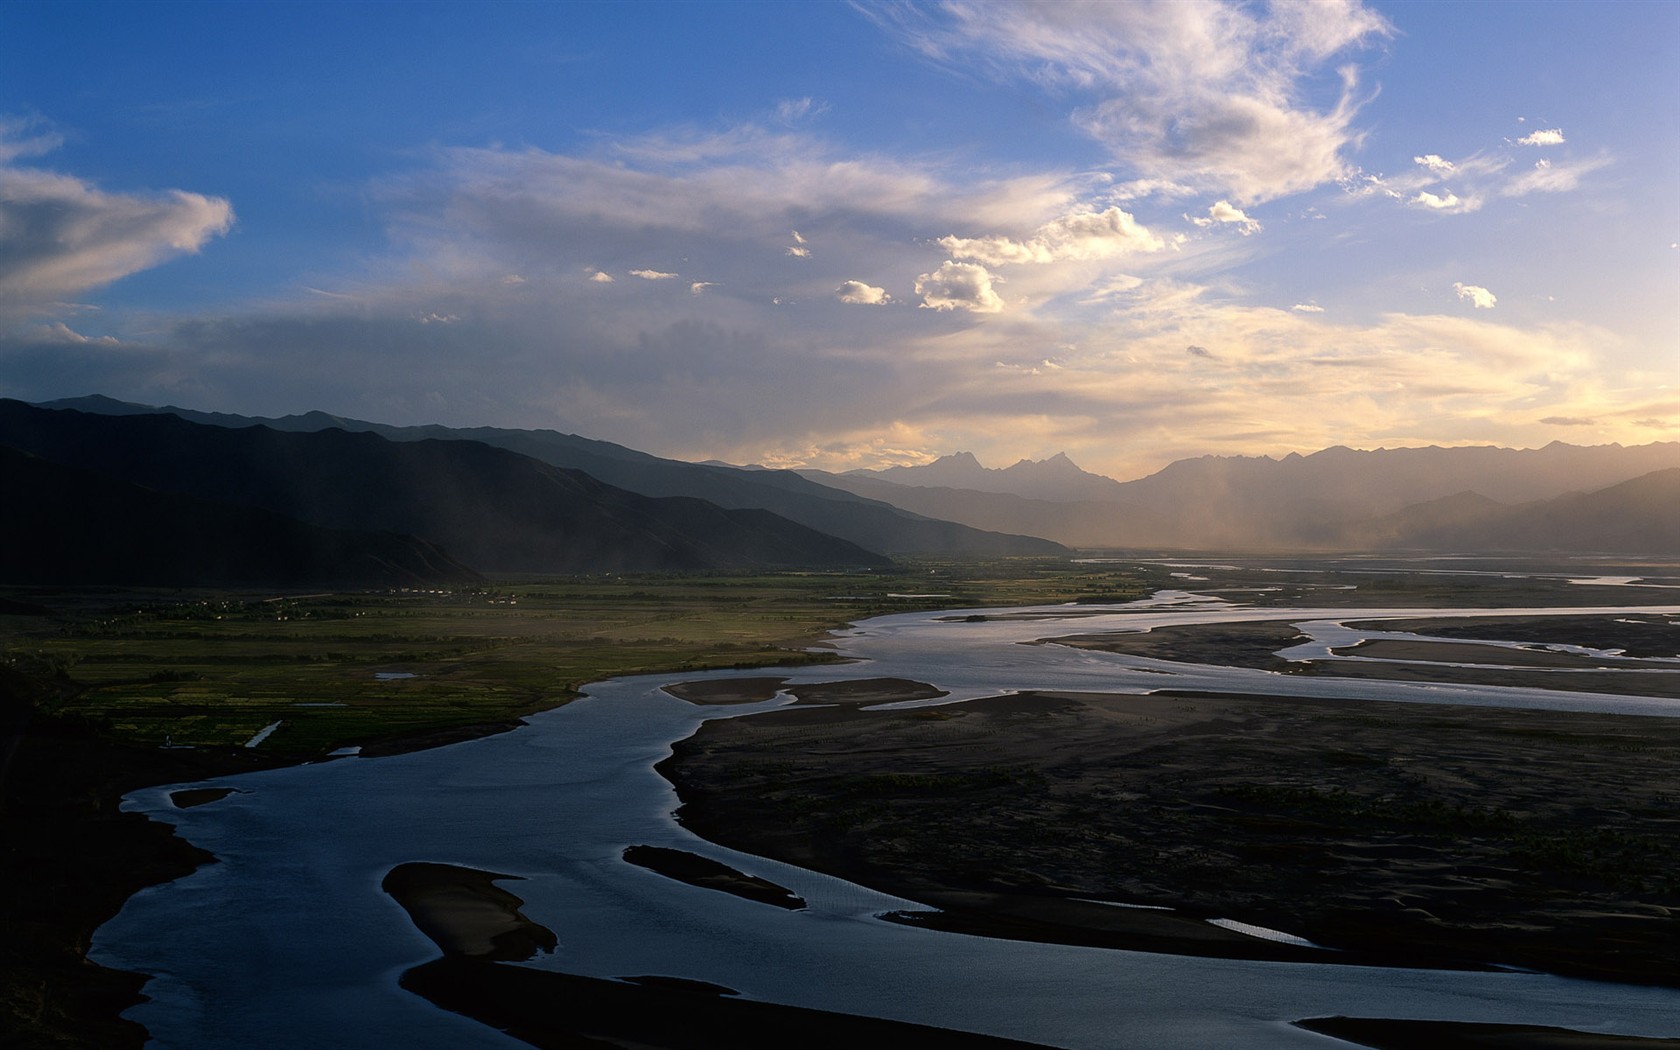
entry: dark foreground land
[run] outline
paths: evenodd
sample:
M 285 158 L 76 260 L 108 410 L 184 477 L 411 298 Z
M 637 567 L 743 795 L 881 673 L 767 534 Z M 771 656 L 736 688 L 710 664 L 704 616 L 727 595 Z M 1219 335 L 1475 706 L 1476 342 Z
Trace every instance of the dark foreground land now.
M 793 707 L 753 717 L 709 722 L 660 768 L 679 787 L 684 824 L 716 842 L 835 874 L 941 910 L 903 915 L 900 921 L 1003 937 L 1220 956 L 1473 968 L 1512 966 L 1591 978 L 1680 985 L 1680 723 L 1665 719 L 1351 701 L 1200 695 L 1121 696 L 1043 692 L 909 711 Z M 1230 919 L 1296 935 L 1324 948 L 1262 940 L 1206 923 L 1210 918 Z M 1114 907 L 1101 901 L 1151 905 L 1171 911 Z

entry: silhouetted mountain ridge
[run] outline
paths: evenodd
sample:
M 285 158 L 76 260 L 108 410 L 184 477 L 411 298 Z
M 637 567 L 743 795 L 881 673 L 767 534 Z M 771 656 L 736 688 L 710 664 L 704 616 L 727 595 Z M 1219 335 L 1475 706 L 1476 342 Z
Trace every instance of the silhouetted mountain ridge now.
M 173 415 L 102 415 L 35 408 L 16 401 L 0 401 L 0 441 L 48 460 L 160 491 L 261 509 L 330 528 L 407 534 L 429 541 L 479 572 L 549 573 L 887 565 L 885 557 L 764 511 L 724 509 L 700 499 L 645 497 L 510 451 L 470 441 L 391 442 L 375 434 L 333 430 L 287 433 L 256 425 L 237 429 L 193 423 Z
M 691 463 L 665 459 L 609 442 L 546 430 L 522 430 L 486 427 L 456 429 L 436 425 L 399 427 L 313 412 L 270 419 L 138 405 L 94 395 L 42 404 L 42 408 L 65 408 L 111 415 L 167 414 L 213 426 L 243 428 L 260 425 L 287 432 L 308 432 L 334 427 L 348 431 L 374 433 L 394 441 L 471 440 L 516 452 L 564 469 L 579 470 L 613 486 L 651 497 L 683 496 L 704 499 L 726 509 L 761 509 L 883 554 L 1005 556 L 1066 554 L 1065 548 L 1037 536 L 996 534 L 964 524 L 922 516 L 882 502 L 818 484 L 792 471 Z

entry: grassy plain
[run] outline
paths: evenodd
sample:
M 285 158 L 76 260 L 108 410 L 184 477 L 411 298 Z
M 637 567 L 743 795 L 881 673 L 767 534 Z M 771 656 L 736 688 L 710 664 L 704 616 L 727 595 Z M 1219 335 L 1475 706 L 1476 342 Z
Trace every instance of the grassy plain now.
M 912 563 L 892 572 L 607 577 L 513 581 L 482 589 L 307 594 L 12 592 L 11 616 L 0 616 L 0 644 L 14 669 L 65 673 L 76 684 L 48 713 L 77 715 L 102 734 L 143 745 L 241 746 L 278 721 L 261 749 L 306 757 L 348 745 L 368 745 L 487 728 L 563 702 L 589 681 L 640 673 L 807 663 L 833 658 L 808 649 L 828 631 L 858 618 L 918 609 L 1142 597 L 1143 589 L 1132 576 L 1108 567 L 1070 566 L 1066 561 Z

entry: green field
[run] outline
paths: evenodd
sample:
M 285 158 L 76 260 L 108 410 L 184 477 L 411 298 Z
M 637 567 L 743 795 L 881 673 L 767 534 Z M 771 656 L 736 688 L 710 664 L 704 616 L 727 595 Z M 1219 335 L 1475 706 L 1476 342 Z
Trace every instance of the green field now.
M 832 656 L 807 650 L 827 631 L 863 617 L 920 609 L 1142 597 L 1145 588 L 1130 572 L 1027 559 L 990 562 L 911 563 L 889 572 L 604 577 L 506 581 L 480 589 L 267 595 L 194 592 L 11 591 L 0 633 L 6 663 L 23 672 L 65 673 L 75 686 L 49 713 L 77 715 L 103 734 L 142 744 L 238 746 L 278 722 L 260 748 L 299 756 L 320 754 L 337 747 L 499 723 L 565 702 L 585 683 L 616 675 L 822 661 Z

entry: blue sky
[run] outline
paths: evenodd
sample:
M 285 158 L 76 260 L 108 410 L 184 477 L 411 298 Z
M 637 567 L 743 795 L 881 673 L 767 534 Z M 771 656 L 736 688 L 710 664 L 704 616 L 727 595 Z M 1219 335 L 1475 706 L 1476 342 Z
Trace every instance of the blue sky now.
M 845 469 L 973 450 L 990 466 L 1066 451 L 1087 468 L 1132 478 L 1182 456 L 1432 444 L 1640 443 L 1680 439 L 1680 5 L 1656 3 L 976 4 L 98 4 L 14 2 L 0 7 L 0 394 L 34 400 L 88 393 L 260 415 L 319 409 L 390 422 L 555 427 L 678 457 Z

